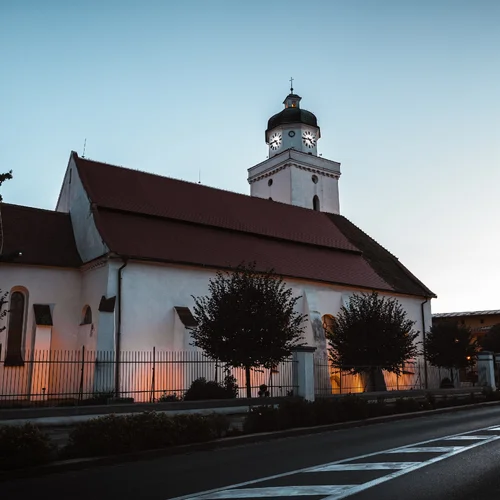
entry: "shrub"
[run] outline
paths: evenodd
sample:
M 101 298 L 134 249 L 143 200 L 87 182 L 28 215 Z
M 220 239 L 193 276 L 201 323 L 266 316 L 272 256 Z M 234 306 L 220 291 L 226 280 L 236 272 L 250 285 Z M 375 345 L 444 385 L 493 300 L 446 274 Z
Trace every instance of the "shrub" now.
M 326 398 L 322 398 L 314 401 L 313 405 L 314 419 L 317 425 L 325 425 L 335 423 L 339 421 L 339 404 L 337 399 Z
M 171 394 L 164 392 L 157 400 L 157 402 L 178 402 L 182 400 L 175 392 Z
M 353 394 L 350 394 L 343 397 L 339 400 L 339 413 L 340 421 L 360 420 L 368 418 L 369 414 L 369 404 L 366 400 L 359 397 Z
M 406 413 L 420 411 L 422 408 L 421 404 L 416 400 L 412 398 L 398 398 L 395 402 L 394 408 L 396 413 Z
M 278 409 L 276 409 L 272 406 L 261 406 L 257 407 L 251 408 L 244 422 L 243 429 L 245 433 L 271 432 L 279 429 Z
M 279 428 L 286 429 L 297 427 L 305 427 L 315 425 L 315 413 L 313 407 L 314 403 L 310 403 L 301 398 L 295 398 L 283 401 L 279 406 L 277 415 Z
M 70 433 L 68 445 L 65 450 L 66 456 L 93 456 L 117 454 L 141 450 L 162 448 L 177 445 L 206 441 L 224 436 L 229 427 L 229 423 L 225 417 L 220 415 L 181 415 L 169 416 L 163 413 L 147 412 L 138 414 L 121 416 L 111 415 L 96 418 L 80 424 Z
M 450 379 L 451 378 L 446 377 L 442 379 L 440 383 L 440 388 L 454 388 L 454 385 Z
M 53 457 L 54 449 L 48 437 L 35 426 L 29 423 L 22 426 L 0 426 L 0 470 L 4 470 L 37 465 L 48 462 Z
M 185 401 L 217 399 L 229 399 L 236 398 L 238 393 L 238 386 L 234 377 L 228 374 L 225 378 L 223 383 L 219 383 L 214 381 L 208 381 L 203 377 L 194 380 L 189 388 L 186 392 L 184 398 Z
M 270 395 L 270 391 L 268 390 L 268 386 L 265 384 L 261 384 L 259 387 L 258 396 L 261 397 L 269 397 Z

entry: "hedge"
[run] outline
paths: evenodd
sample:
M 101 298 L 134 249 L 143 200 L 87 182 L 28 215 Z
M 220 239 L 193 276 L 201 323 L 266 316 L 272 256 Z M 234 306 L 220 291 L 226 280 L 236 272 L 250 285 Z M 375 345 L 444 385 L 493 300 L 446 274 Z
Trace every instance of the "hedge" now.
M 66 457 L 78 457 L 120 454 L 136 451 L 161 448 L 198 442 L 202 442 L 224 437 L 229 429 L 229 421 L 225 416 L 215 414 L 206 416 L 192 414 L 169 416 L 163 413 L 147 412 L 133 415 L 111 415 L 95 418 L 77 425 L 70 433 L 68 443 L 61 453 Z

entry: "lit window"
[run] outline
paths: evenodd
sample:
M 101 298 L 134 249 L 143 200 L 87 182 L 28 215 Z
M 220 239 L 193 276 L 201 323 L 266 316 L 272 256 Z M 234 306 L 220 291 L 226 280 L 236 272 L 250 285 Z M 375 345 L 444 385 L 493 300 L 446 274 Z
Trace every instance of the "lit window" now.
M 322 324 L 325 331 L 326 332 L 332 332 L 333 330 L 334 320 L 334 316 L 330 315 L 331 314 L 327 314 L 322 317 Z

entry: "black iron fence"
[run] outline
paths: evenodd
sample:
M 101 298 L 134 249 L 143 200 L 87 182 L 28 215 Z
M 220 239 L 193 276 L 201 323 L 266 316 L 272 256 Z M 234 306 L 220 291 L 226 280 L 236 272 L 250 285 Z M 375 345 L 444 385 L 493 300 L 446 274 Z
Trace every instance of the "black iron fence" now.
M 227 374 L 236 378 L 238 397 L 246 397 L 246 381 L 244 368 L 230 368 L 198 351 L 159 351 L 154 348 L 150 351 L 123 351 L 117 360 L 115 351 L 90 351 L 83 348 L 77 351 L 33 351 L 25 353 L 23 366 L 6 366 L 0 359 L 0 406 L 13 401 L 32 403 L 50 403 L 61 404 L 65 401 L 71 404 L 84 404 L 104 402 L 110 398 L 132 398 L 136 402 L 174 401 L 183 397 L 193 381 L 201 377 L 222 383 Z M 295 362 L 290 357 L 272 369 L 258 368 L 251 369 L 251 397 L 256 397 L 264 384 L 270 396 L 286 396 L 293 393 L 293 366 Z
M 461 376 L 457 370 L 450 370 L 425 364 L 423 360 L 414 362 L 408 362 L 403 365 L 399 374 L 391 373 L 376 367 L 356 367 L 358 373 L 354 373 L 350 370 L 345 370 L 332 366 L 326 357 L 316 356 L 314 360 L 315 392 L 317 396 L 325 396 L 333 394 L 345 394 L 366 392 L 372 390 L 374 385 L 380 388 L 385 386 L 386 390 L 434 389 L 448 386 L 463 387 L 475 385 L 473 378 Z

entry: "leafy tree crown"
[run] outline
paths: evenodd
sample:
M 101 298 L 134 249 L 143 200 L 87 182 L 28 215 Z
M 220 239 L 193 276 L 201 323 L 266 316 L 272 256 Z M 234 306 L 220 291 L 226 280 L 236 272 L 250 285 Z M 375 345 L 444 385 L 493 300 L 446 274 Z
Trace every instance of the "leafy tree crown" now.
M 401 373 L 403 363 L 413 358 L 418 354 L 417 339 L 419 332 L 412 330 L 415 322 L 407 318 L 406 313 L 399 302 L 395 298 L 385 297 L 375 292 L 368 294 L 356 294 L 351 297 L 348 305 L 342 307 L 338 315 L 334 318 L 331 328 L 326 333 L 329 344 L 330 359 L 334 366 L 357 373 L 367 372 L 376 367 L 388 371 L 396 373 Z
M 305 316 L 296 311 L 295 307 L 300 297 L 294 297 L 292 289 L 287 287 L 282 279 L 271 270 L 257 273 L 255 263 L 246 266 L 241 264 L 234 272 L 219 272 L 209 283 L 209 295 L 201 297 L 193 297 L 195 302 L 194 313 L 197 324 L 192 330 L 193 344 L 202 349 L 211 357 L 234 367 L 241 367 L 273 366 L 289 356 L 295 347 L 302 345 Z
M 479 347 L 478 343 L 474 338 L 470 328 L 465 325 L 459 325 L 457 322 L 446 321 L 433 324 L 430 331 L 427 335 L 425 345 L 426 358 L 431 365 L 450 369 L 455 368 L 459 369 L 472 365 L 475 361 Z

